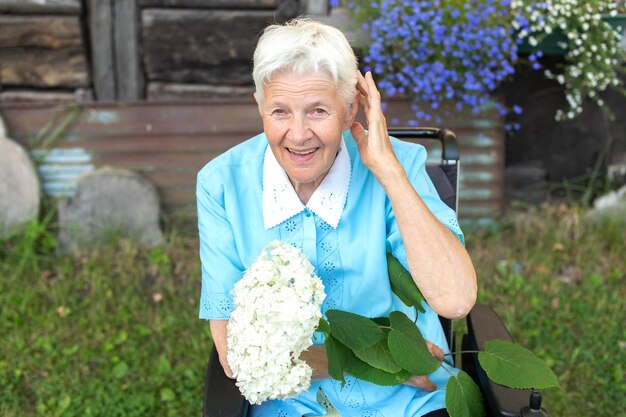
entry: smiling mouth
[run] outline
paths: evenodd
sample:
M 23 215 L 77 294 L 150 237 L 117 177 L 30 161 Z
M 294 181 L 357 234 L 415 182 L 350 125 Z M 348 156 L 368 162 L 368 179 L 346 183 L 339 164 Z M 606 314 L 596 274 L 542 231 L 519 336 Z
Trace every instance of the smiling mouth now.
M 298 155 L 307 155 L 311 154 L 317 150 L 318 148 L 311 149 L 307 150 L 296 150 L 288 148 L 286 148 L 291 154 Z

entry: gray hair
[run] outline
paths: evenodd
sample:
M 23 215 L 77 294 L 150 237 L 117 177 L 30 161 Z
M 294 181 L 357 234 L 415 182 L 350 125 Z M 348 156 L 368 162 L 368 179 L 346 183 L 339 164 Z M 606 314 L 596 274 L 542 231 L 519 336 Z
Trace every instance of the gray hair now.
M 356 91 L 356 81 L 357 59 L 350 45 L 342 32 L 335 28 L 321 23 L 306 19 L 294 19 L 282 25 L 276 24 L 267 27 L 260 38 L 254 53 L 254 67 L 253 74 L 257 97 L 261 103 L 264 99 L 264 90 L 269 84 L 274 76 L 282 72 L 287 71 L 302 75 L 317 74 L 323 72 L 327 73 L 333 80 L 339 96 L 347 104 L 353 103 Z

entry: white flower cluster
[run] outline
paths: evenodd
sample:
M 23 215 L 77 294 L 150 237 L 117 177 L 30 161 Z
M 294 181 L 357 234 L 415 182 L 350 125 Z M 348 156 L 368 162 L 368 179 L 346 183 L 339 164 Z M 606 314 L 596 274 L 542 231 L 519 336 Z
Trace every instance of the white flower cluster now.
M 271 241 L 232 290 L 235 308 L 228 322 L 228 361 L 237 380 L 236 384 L 244 396 L 252 403 L 258 404 L 269 399 L 283 399 L 294 396 L 309 388 L 312 371 L 308 364 L 298 358 L 312 343 L 312 336 L 321 317 L 321 305 L 325 297 L 323 282 L 314 274 L 314 268 L 301 251 L 283 242 Z
M 599 106 L 604 108 L 604 103 L 598 94 L 610 86 L 618 88 L 622 84 L 618 75 L 618 69 L 625 54 L 620 46 L 620 34 L 613 29 L 610 24 L 603 20 L 603 15 L 616 16 L 618 4 L 612 0 L 545 0 L 541 2 L 534 0 L 513 0 L 511 6 L 515 14 L 525 16 L 529 23 L 529 30 L 520 30 L 517 36 L 521 39 L 527 39 L 531 46 L 536 46 L 540 40 L 557 30 L 565 34 L 565 40 L 557 44 L 564 50 L 566 63 L 561 74 L 556 74 L 548 70 L 544 71 L 547 78 L 553 79 L 566 88 L 567 111 L 557 110 L 556 120 L 572 119 L 582 112 L 583 97 L 587 96 Z M 514 29 L 519 29 L 514 22 Z

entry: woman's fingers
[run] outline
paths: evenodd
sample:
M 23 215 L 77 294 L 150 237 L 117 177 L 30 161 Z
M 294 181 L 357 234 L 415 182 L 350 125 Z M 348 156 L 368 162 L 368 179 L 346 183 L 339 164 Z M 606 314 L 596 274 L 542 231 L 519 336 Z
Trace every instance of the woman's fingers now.
M 414 375 L 406 381 L 405 380 L 404 384 L 413 386 L 423 390 L 429 392 L 436 390 L 436 386 L 427 376 L 423 375 L 418 376 Z M 429 341 L 425 340 L 430 353 L 439 361 L 442 362 L 444 358 L 444 354 L 443 350 L 436 345 Z
M 231 379 L 235 379 L 234 375 L 227 361 L 228 360 L 222 360 L 222 358 L 223 357 L 219 356 L 220 362 L 223 368 L 224 372 L 227 377 Z
M 442 349 L 436 345 L 427 340 L 425 340 L 430 353 L 434 357 L 441 363 L 444 359 L 444 353 Z
M 424 391 L 431 392 L 437 389 L 436 385 L 426 376 L 413 376 L 403 383 L 406 385 L 409 385 L 420 389 Z
M 350 128 L 352 135 L 359 146 L 365 141 L 367 140 L 367 134 L 363 126 L 358 122 L 354 122 Z

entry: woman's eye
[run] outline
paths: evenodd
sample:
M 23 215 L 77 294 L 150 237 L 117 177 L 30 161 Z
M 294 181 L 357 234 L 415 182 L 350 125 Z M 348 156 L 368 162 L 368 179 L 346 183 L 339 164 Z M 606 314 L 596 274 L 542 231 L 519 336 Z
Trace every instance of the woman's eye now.
M 282 109 L 275 109 L 270 113 L 273 115 L 281 116 L 285 114 L 286 112 Z
M 317 114 L 318 116 L 327 114 L 327 111 L 324 109 L 320 108 L 316 108 L 313 112 L 316 116 Z

